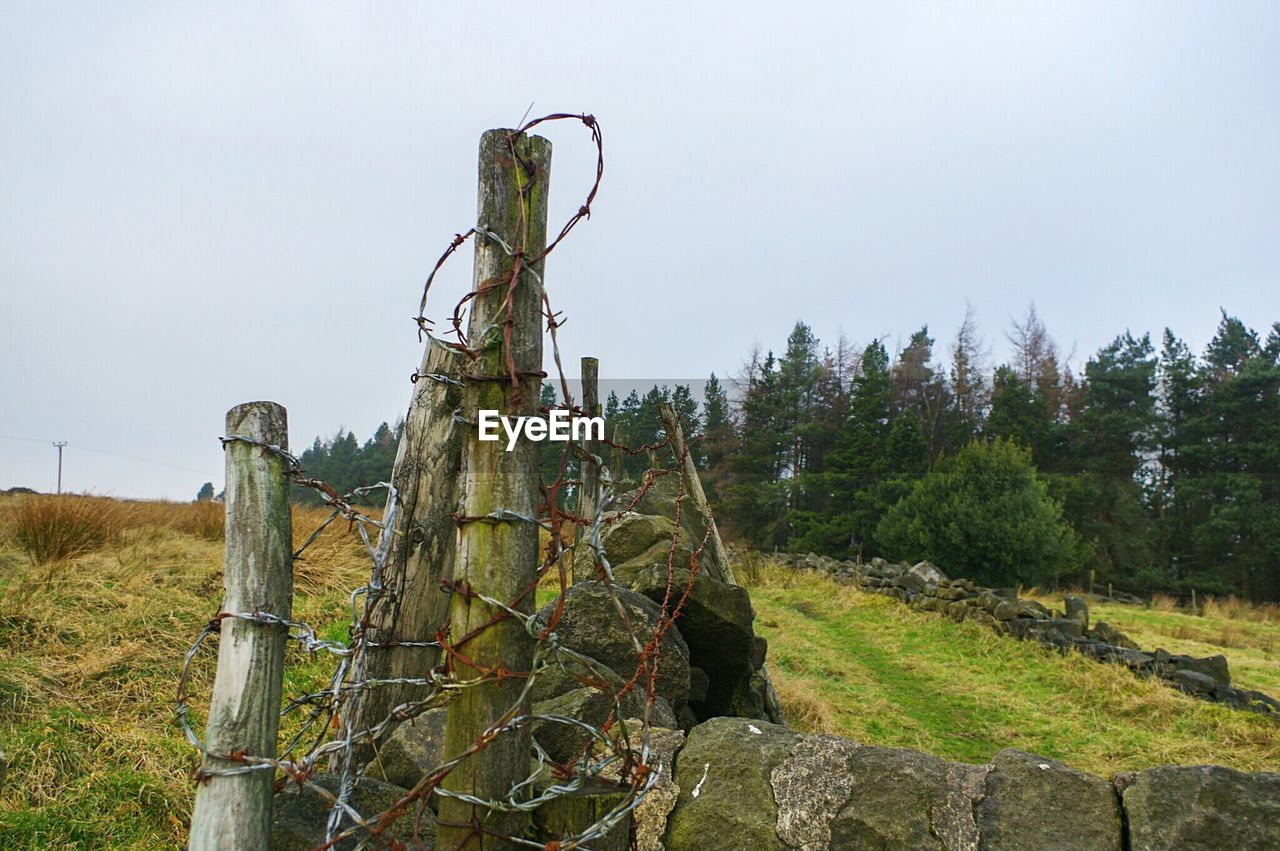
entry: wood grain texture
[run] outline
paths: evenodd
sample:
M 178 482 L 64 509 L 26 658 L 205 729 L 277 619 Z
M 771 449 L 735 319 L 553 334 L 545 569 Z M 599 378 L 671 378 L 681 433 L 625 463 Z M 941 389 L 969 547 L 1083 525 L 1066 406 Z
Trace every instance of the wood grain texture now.
M 292 615 L 292 546 L 289 469 L 284 458 L 250 444 L 234 441 L 226 443 L 226 525 L 223 611 L 235 613 L 264 611 L 286 619 Z M 221 622 L 218 663 L 205 736 L 206 748 L 213 753 L 274 757 L 281 705 L 286 629 L 229 617 Z M 261 770 L 234 776 L 214 776 L 197 786 L 189 843 L 191 851 L 226 851 L 270 848 L 273 770 Z M 253 402 L 234 407 L 226 416 L 226 432 L 288 449 L 286 409 L 272 402 Z M 238 767 L 238 762 L 206 757 L 202 766 L 207 769 Z
M 594 432 L 589 430 L 583 444 L 583 448 L 589 457 L 584 457 L 581 462 L 581 481 L 577 511 L 578 516 L 589 522 L 594 518 L 599 505 L 600 466 L 604 460 L 593 461 L 591 457 L 600 458 L 603 443 L 593 437 Z M 601 416 L 598 379 L 599 360 L 594 357 L 582 357 L 581 362 L 581 374 L 583 389 L 582 410 L 585 417 Z M 571 580 L 575 583 L 594 579 L 594 570 L 584 572 L 591 566 L 591 562 L 572 559 L 575 569 Z M 580 525 L 575 528 L 575 541 L 580 542 L 589 529 Z
M 494 129 L 483 134 L 480 145 L 478 223 L 527 256 L 538 256 L 545 248 L 551 144 L 545 139 Z M 508 343 L 504 340 L 507 288 L 515 260 L 495 239 L 476 234 L 474 289 L 500 284 L 472 301 L 468 340 L 479 356 L 466 366 L 469 373 L 501 380 L 468 381 L 463 393 L 463 415 L 473 421 L 481 408 L 525 416 L 535 414 L 541 380 L 531 375 L 520 379 L 519 399 L 508 377 Z M 529 522 L 470 522 L 460 525 L 454 580 L 494 599 L 512 602 L 534 582 L 538 563 L 538 528 Z M 539 502 L 538 445 L 522 438 L 509 453 L 504 441 L 480 442 L 475 428 L 464 428 L 462 459 L 462 515 L 481 517 L 501 508 L 532 517 Z M 498 670 L 527 673 L 532 661 L 533 641 L 519 621 L 509 618 L 487 627 L 496 610 L 482 601 L 456 592 L 450 602 L 450 636 L 458 651 L 474 662 L 475 669 L 458 662 L 458 675 L 463 679 Z M 484 749 L 465 759 L 446 779 L 443 787 L 488 799 L 503 799 L 529 771 L 530 748 L 527 728 L 499 735 Z M 504 678 L 461 690 L 450 704 L 446 732 L 446 758 L 461 754 L 487 732 L 518 699 L 525 682 L 523 678 Z M 542 261 L 520 275 L 512 297 L 509 355 L 518 371 L 539 371 L 542 364 Z M 520 835 L 527 821 L 521 815 L 502 815 L 446 797 L 440 803 L 438 848 L 501 849 L 510 844 L 471 829 L 473 820 L 498 833 Z M 529 593 L 517 609 L 532 614 L 534 597 Z
M 461 389 L 453 384 L 432 379 L 430 375 L 458 376 L 463 356 L 433 338 L 428 339 L 405 419 L 391 478 L 399 504 L 393 526 L 382 533 L 393 537 L 383 576 L 384 593 L 369 605 L 368 637 L 375 644 L 432 640 L 447 618 L 449 597 L 440 582 L 452 578 L 458 530 L 452 515 L 459 509 L 462 427 L 451 416 L 461 403 Z M 390 646 L 367 649 L 366 674 L 369 679 L 424 678 L 436 665 L 440 654 L 434 649 Z M 388 717 L 398 706 L 422 700 L 429 690 L 424 686 L 388 684 L 362 690 L 350 709 L 353 730 L 368 730 Z M 359 740 L 352 751 L 356 764 L 363 765 L 376 758 L 377 749 L 396 728 L 393 723 L 384 728 L 379 741 Z M 390 494 L 384 516 L 390 516 Z

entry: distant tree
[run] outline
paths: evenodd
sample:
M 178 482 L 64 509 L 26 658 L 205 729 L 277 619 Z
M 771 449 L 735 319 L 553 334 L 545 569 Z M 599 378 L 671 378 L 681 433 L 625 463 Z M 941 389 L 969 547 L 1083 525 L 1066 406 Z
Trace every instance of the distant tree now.
M 795 517 L 796 547 L 799 551 L 811 550 L 832 555 L 875 555 L 879 552 L 875 539 L 875 527 L 887 508 L 883 483 L 890 474 L 888 452 L 892 418 L 893 389 L 887 351 L 880 341 L 872 341 L 863 352 L 859 370 L 852 382 L 847 415 L 836 435 L 835 448 L 831 451 L 823 477 L 830 495 L 831 509 L 827 512 L 815 512 Z
M 727 460 L 733 452 L 737 442 L 730 405 L 726 392 L 713 371 L 704 386 L 703 446 L 702 459 L 705 471 L 703 477 L 707 498 L 713 505 L 718 504 L 722 490 L 728 478 Z
M 1060 506 L 1050 497 L 1044 481 L 1038 477 L 1027 450 L 1007 440 L 997 440 L 991 443 L 976 442 L 939 462 L 878 524 L 876 537 L 889 556 L 912 561 L 925 558 L 954 575 L 996 586 L 1047 582 L 1073 566 L 1077 555 L 1074 531 L 1063 521 Z
M 1203 589 L 1215 586 L 1261 600 L 1280 600 L 1280 358 L 1280 329 L 1274 328 L 1264 346 L 1257 333 L 1224 312 L 1217 333 L 1206 351 L 1196 375 L 1197 392 L 1185 422 L 1176 497 L 1188 520 L 1187 562 L 1181 566 L 1187 582 Z
M 1011 441 L 1029 450 L 1034 457 L 1048 454 L 1053 428 L 1053 418 L 1046 399 L 1038 393 L 1035 384 L 1027 380 L 1014 366 L 1004 365 L 997 368 L 994 375 L 990 411 L 985 424 L 984 433 L 988 439 L 1003 439 Z
M 894 393 L 893 406 L 895 413 L 909 412 L 917 419 L 920 432 L 932 458 L 938 456 L 946 446 L 945 412 L 950 405 L 951 392 L 946 383 L 944 374 L 932 363 L 934 339 L 928 335 L 928 327 L 924 326 L 910 337 L 908 344 L 899 354 L 891 372 Z
M 733 520 L 733 527 L 751 545 L 762 547 L 786 546 L 788 538 L 786 519 L 786 483 L 783 478 L 788 443 L 784 419 L 781 415 L 781 391 L 776 358 L 771 351 L 762 358 L 754 352 L 739 381 L 743 393 L 739 411 L 738 447 L 728 462 L 730 482 L 722 490 L 723 502 Z
M 1144 461 L 1154 453 L 1156 442 L 1155 390 L 1157 361 L 1148 335 L 1135 339 L 1128 331 L 1100 350 L 1086 365 L 1081 407 L 1071 426 L 1071 452 L 1075 478 L 1065 498 L 1065 513 L 1088 546 L 1089 558 L 1084 567 L 1092 567 L 1105 579 L 1119 578 L 1122 573 L 1140 571 L 1153 563 L 1154 527 L 1149 521 L 1141 477 Z
M 966 445 L 980 432 L 990 400 L 990 386 L 984 368 L 985 357 L 972 306 L 968 306 L 963 322 L 952 344 L 950 374 L 951 405 L 948 426 L 947 450 L 954 451 Z
M 211 482 L 205 482 L 200 488 L 196 496 L 196 500 L 197 502 L 213 500 L 215 492 L 214 487 Z

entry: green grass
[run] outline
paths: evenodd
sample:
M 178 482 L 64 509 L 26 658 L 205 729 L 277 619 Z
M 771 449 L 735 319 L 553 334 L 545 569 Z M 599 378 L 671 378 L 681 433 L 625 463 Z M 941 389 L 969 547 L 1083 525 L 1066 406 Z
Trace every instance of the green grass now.
M 1171 652 L 1202 656 L 1223 654 L 1228 657 L 1234 685 L 1280 697 L 1280 613 L 1274 613 L 1274 607 L 1249 607 L 1236 616 L 1230 617 L 1215 611 L 1218 607 L 1211 603 L 1203 615 L 1172 608 L 1149 608 L 1111 603 L 1090 603 L 1091 618 L 1105 621 L 1121 629 L 1145 649 L 1163 647 Z M 1046 605 L 1060 605 L 1055 598 L 1044 598 Z
M 0 798 L 0 849 L 157 849 L 183 846 L 194 788 L 189 775 L 197 760 L 173 721 L 172 704 L 182 655 L 220 602 L 222 545 L 215 530 L 193 522 L 188 506 L 134 505 L 135 521 L 117 541 L 72 559 L 38 564 L 14 542 L 0 539 L 0 743 L 9 758 L 9 775 Z M 1187 699 L 1162 686 L 1078 657 L 1060 658 L 1027 644 L 997 637 L 975 624 L 958 624 L 813 577 L 765 568 L 752 591 L 759 631 L 770 639 L 770 669 L 791 717 L 802 729 L 827 730 L 869 743 L 916 748 L 957 760 L 982 761 L 1004 746 L 1024 748 L 1099 773 L 1170 762 L 1211 762 L 1249 769 L 1280 768 L 1280 723 Z M 346 636 L 347 590 L 365 580 L 366 562 L 351 534 L 336 523 L 295 569 L 295 614 L 335 640 Z M 1140 631 L 1168 632 L 1170 650 L 1191 649 L 1190 641 L 1243 635 L 1241 646 L 1194 652 L 1225 652 L 1242 683 L 1267 690 L 1277 676 L 1265 645 L 1277 624 L 1196 619 L 1190 624 L 1215 634 L 1192 635 L 1177 612 L 1118 609 L 1099 613 L 1145 644 L 1156 644 Z M 312 690 L 329 670 L 327 660 L 309 660 L 294 649 L 287 675 L 286 695 Z M 197 666 L 194 684 L 196 715 L 208 698 L 216 653 L 212 643 Z M 295 518 L 295 539 L 313 527 L 318 516 L 304 512 Z M 0 519 L 11 503 L 0 498 Z
M 1006 746 L 1032 751 L 1102 775 L 1167 763 L 1216 763 L 1254 771 L 1280 768 L 1280 723 L 1188 698 L 1152 680 L 1141 680 L 1120 667 L 1100 664 L 1075 654 L 1061 656 L 1031 644 L 1000 637 L 977 623 L 958 624 L 937 615 L 913 611 L 894 600 L 835 585 L 825 578 L 766 567 L 752 592 L 758 630 L 770 640 L 769 665 L 784 704 L 801 727 L 836 733 L 870 744 L 919 749 L 959 761 L 982 762 Z M 1235 651 L 1217 648 L 1231 659 Z

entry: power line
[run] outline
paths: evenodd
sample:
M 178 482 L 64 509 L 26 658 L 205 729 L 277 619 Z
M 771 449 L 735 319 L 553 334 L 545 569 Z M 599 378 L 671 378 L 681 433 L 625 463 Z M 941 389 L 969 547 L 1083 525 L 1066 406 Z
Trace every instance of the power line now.
M 75 443 L 78 450 L 127 460 L 143 464 L 168 468 L 207 476 L 209 470 L 203 470 L 153 459 L 140 457 L 77 443 Z M 33 438 L 21 436 L 0 435 L 0 440 L 6 440 L 39 443 L 49 443 L 48 439 Z M 70 443 L 62 442 L 66 445 Z

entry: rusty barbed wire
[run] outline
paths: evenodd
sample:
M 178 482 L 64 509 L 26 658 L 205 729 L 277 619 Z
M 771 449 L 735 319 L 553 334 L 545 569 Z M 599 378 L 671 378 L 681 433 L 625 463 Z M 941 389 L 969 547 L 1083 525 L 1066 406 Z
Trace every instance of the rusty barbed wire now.
M 621 495 L 604 459 L 569 442 L 550 480 L 539 483 L 542 503 L 534 516 L 500 507 L 482 516 L 453 515 L 455 523 L 529 523 L 548 533 L 548 541 L 531 583 L 512 600 L 500 600 L 478 593 L 464 581 L 442 580 L 440 591 L 480 600 L 494 612 L 487 621 L 451 639 L 448 620 L 417 640 L 378 642 L 370 638 L 370 609 L 388 593 L 383 584 L 400 497 L 389 481 L 345 493 L 307 474 L 289 451 L 240 435 L 227 435 L 222 444 L 245 443 L 282 461 L 292 482 L 317 493 L 331 513 L 292 555 L 298 560 L 334 521 L 343 517 L 359 537 L 370 563 L 369 581 L 348 594 L 348 638 L 344 641 L 321 638 L 315 626 L 262 611 L 218 612 L 197 636 L 181 665 L 175 711 L 186 740 L 206 758 L 228 762 L 232 766 L 196 769 L 195 781 L 256 771 L 278 772 L 277 789 L 290 782 L 319 796 L 330 807 L 322 850 L 361 834 L 375 842 L 400 820 L 413 813 L 413 838 L 421 847 L 424 816 L 432 799 L 451 797 L 492 813 L 528 813 L 559 797 L 575 793 L 609 770 L 626 793 L 616 807 L 577 833 L 546 842 L 496 833 L 480 819 L 456 826 L 470 831 L 461 844 L 480 834 L 494 835 L 519 846 L 564 850 L 586 847 L 624 822 L 660 778 L 649 739 L 657 693 L 658 649 L 688 600 L 715 527 L 710 517 L 686 564 L 678 565 L 687 442 L 678 453 L 671 434 L 634 448 L 606 438 L 602 444 L 632 456 L 670 451 L 673 467 L 650 469 L 632 493 Z M 281 714 L 305 713 L 275 758 L 241 753 L 211 754 L 196 731 L 191 709 L 193 663 L 228 618 L 281 630 L 310 656 L 334 660 L 324 688 L 292 697 Z M 378 741 L 389 729 L 448 703 L 458 691 L 506 679 L 523 680 L 519 697 L 468 747 L 429 771 L 393 805 L 381 813 L 360 813 L 351 802 L 365 767 L 353 759 L 356 744 Z M 541 262 L 590 214 L 603 176 L 603 143 L 599 123 L 589 114 L 556 113 L 526 122 L 506 139 L 512 158 L 521 162 L 514 143 L 518 135 L 547 122 L 577 120 L 588 128 L 597 154 L 594 180 L 583 202 L 552 241 L 533 257 L 524 256 L 527 225 L 522 202 L 517 239 L 512 245 L 480 223 L 454 237 L 427 277 L 415 320 L 420 341 L 434 323 L 425 314 L 434 278 L 457 249 L 474 236 L 495 242 L 514 262 L 509 276 L 480 283 L 457 302 L 449 318 L 450 346 L 471 363 L 477 358 L 461 325 L 470 300 L 505 289 L 502 303 L 489 330 L 502 325 L 506 354 L 504 375 L 478 375 L 461 368 L 454 374 L 414 372 L 411 377 L 463 388 L 470 382 L 510 381 L 516 406 L 525 381 L 546 378 L 546 372 L 517 369 L 510 350 L 515 290 L 525 272 L 542 286 L 534 264 Z M 604 530 L 635 509 L 661 478 L 677 476 L 674 530 L 664 560 L 667 580 L 655 627 L 639 635 L 618 593 L 619 586 L 603 542 Z M 638 662 L 616 690 L 599 662 L 564 645 L 556 630 L 564 614 L 569 568 L 583 548 L 618 617 Z M 531 734 L 532 768 L 501 798 L 482 798 L 444 788 L 441 783 L 459 764 L 503 737 L 537 723 L 567 725 L 583 731 L 586 740 L 571 760 L 558 764 Z M 607 697 L 608 715 L 598 726 L 571 717 L 527 711 L 537 678 L 553 668 Z M 468 655 L 467 644 L 496 624 L 515 620 L 535 644 L 529 671 L 483 666 Z M 422 677 L 369 678 L 365 664 L 370 650 L 394 646 L 439 654 L 434 665 Z M 396 706 L 369 727 L 355 729 L 346 710 L 364 690 L 408 684 L 423 689 L 421 696 Z M 558 378 L 560 399 L 543 409 L 582 412 L 569 393 L 555 332 L 566 322 L 542 290 L 542 308 Z M 583 486 L 573 469 L 588 463 L 598 467 L 598 491 L 593 515 L 584 518 L 561 506 L 565 495 Z M 379 520 L 354 508 L 351 502 L 379 488 L 387 491 L 387 515 Z M 633 693 L 643 699 L 637 750 L 624 724 L 623 699 Z M 559 587 L 548 617 L 520 610 L 548 581 Z M 323 764 L 334 760 L 341 766 L 336 792 L 315 781 Z M 476 427 L 459 409 L 450 416 L 451 427 Z M 517 184 L 521 202 L 538 173 L 526 165 L 529 182 Z M 677 582 L 676 567 L 687 568 L 688 578 Z

